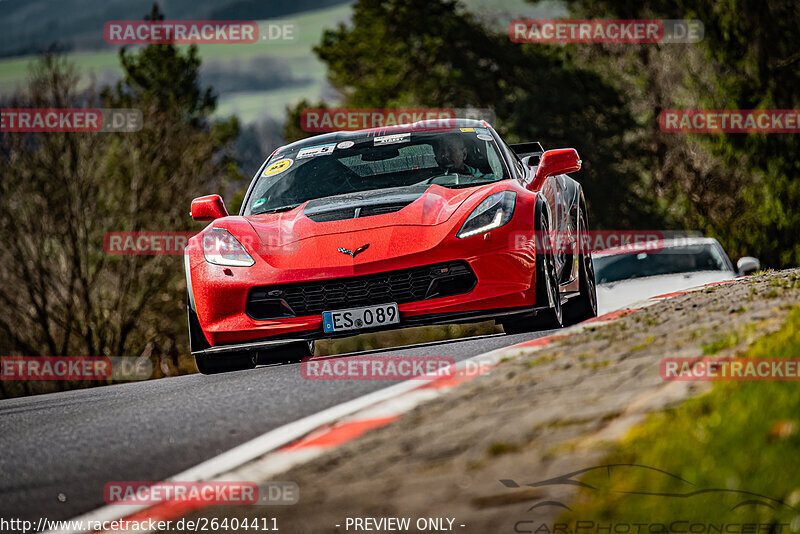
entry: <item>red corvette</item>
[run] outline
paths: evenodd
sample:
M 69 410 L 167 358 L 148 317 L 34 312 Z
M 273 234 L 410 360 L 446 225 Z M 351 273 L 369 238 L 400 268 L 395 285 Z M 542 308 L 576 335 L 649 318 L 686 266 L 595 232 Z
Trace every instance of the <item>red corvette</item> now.
M 597 315 L 592 257 L 571 247 L 561 251 L 539 243 L 541 236 L 556 233 L 578 239 L 588 228 L 586 207 L 581 186 L 564 173 L 580 170 L 581 163 L 574 148 L 544 151 L 537 142 L 509 147 L 487 122 L 461 119 L 445 121 L 429 121 L 383 129 L 325 134 L 278 148 L 262 166 L 249 187 L 240 214 L 229 216 L 218 194 L 194 199 L 190 213 L 195 220 L 213 222 L 188 242 L 186 260 L 190 347 L 201 372 L 209 373 L 253 367 L 257 362 L 296 360 L 311 354 L 313 339 L 352 335 L 369 330 L 495 319 L 510 333 L 557 327 Z

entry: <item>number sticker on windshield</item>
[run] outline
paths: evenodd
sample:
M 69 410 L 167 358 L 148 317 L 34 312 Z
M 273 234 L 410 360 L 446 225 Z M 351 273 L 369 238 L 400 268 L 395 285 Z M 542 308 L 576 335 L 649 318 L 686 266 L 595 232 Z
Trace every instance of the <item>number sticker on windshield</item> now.
M 271 165 L 264 171 L 262 176 L 267 177 L 271 176 L 276 175 L 283 172 L 289 168 L 293 163 L 293 159 L 286 158 L 276 162 Z
M 314 157 L 326 155 L 330 155 L 334 150 L 336 146 L 336 143 L 330 143 L 332 144 L 319 145 L 303 149 L 298 152 L 296 159 L 301 159 Z

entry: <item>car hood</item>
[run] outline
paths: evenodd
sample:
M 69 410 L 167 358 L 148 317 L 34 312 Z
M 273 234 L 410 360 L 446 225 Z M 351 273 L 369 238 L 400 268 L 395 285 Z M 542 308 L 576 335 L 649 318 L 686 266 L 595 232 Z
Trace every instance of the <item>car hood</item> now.
M 623 280 L 597 285 L 598 315 L 620 309 L 646 299 L 668 293 L 685 290 L 711 283 L 729 280 L 736 278 L 736 273 L 729 271 L 698 271 Z
M 292 210 L 280 213 L 255 215 L 245 217 L 263 243 L 272 247 L 281 247 L 309 238 L 335 234 L 348 234 L 364 230 L 403 226 L 432 226 L 447 223 L 466 199 L 493 185 L 489 184 L 473 188 L 460 189 L 445 188 L 437 185 L 401 187 L 343 195 L 309 201 Z

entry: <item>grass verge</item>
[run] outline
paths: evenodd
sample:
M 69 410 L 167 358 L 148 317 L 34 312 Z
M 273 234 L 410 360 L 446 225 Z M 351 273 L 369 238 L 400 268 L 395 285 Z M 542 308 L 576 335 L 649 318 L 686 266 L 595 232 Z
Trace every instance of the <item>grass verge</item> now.
M 580 480 L 592 488 L 582 488 L 559 521 L 574 527 L 577 521 L 590 521 L 599 524 L 626 525 L 636 533 L 636 523 L 646 523 L 639 532 L 655 532 L 652 525 L 660 525 L 658 532 L 696 532 L 689 527 L 694 521 L 697 534 L 715 534 L 720 525 L 737 534 L 788 533 L 800 531 L 800 382 L 718 382 L 708 394 L 683 403 L 675 408 L 650 416 L 644 425 L 633 430 L 603 464 L 635 464 L 649 468 L 625 467 L 589 471 Z M 800 307 L 794 307 L 780 330 L 758 339 L 745 350 L 743 355 L 750 357 L 800 357 Z M 754 524 L 753 531 L 742 525 Z

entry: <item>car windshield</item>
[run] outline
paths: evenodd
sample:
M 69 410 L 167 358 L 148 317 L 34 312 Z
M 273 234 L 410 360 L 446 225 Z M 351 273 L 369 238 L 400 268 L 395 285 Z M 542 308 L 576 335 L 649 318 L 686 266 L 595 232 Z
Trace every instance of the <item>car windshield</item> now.
M 488 130 L 481 128 L 461 128 L 447 132 L 402 132 L 383 135 L 365 134 L 363 138 L 335 142 L 315 143 L 311 142 L 276 153 L 264 168 L 249 198 L 243 214 L 252 215 L 289 210 L 310 200 L 339 195 L 399 187 L 437 184 L 449 188 L 460 188 L 476 186 L 508 178 L 507 172 L 495 143 Z
M 702 271 L 727 271 L 729 268 L 718 247 L 714 243 L 666 247 L 659 251 L 632 253 L 625 253 L 595 256 L 593 260 L 596 282 L 598 284 L 614 282 L 621 280 L 653 276 Z

